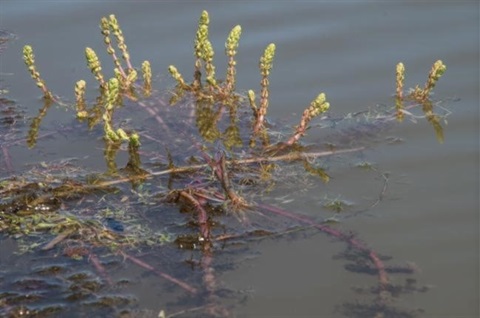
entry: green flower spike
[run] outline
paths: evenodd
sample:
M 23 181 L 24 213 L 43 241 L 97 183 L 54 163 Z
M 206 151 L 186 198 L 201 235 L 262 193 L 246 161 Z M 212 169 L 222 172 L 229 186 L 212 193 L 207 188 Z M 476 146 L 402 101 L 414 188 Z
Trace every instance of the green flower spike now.
M 269 44 L 265 50 L 263 55 L 260 60 L 260 67 L 261 73 L 264 77 L 268 76 L 271 69 L 273 65 L 273 61 L 275 53 L 275 48 L 276 50 L 275 44 L 271 43 L 272 44 Z
M 254 117 L 257 117 L 258 108 L 257 108 L 255 100 L 256 96 L 255 97 L 255 92 L 253 90 L 249 90 L 248 93 L 248 97 L 251 108 L 254 114 Z
M 45 84 L 44 80 L 41 78 L 40 74 L 37 70 L 35 64 L 35 58 L 32 47 L 28 45 L 25 45 L 23 49 L 23 57 L 24 61 L 27 66 L 33 80 L 34 79 L 35 80 L 37 87 L 38 87 L 42 90 L 45 99 L 52 100 L 54 95 L 50 92 Z
M 108 47 L 107 51 L 109 55 L 114 53 L 114 49 L 111 47 L 110 32 L 110 28 L 108 19 L 106 17 L 102 17 L 101 19 L 100 26 L 101 32 L 104 37 L 104 42 Z
M 120 129 L 117 129 L 116 133 L 119 138 L 124 141 L 129 141 L 129 139 L 130 139 L 128 135 L 123 129 L 119 128 Z
M 205 63 L 206 75 L 206 80 L 208 84 L 212 87 L 216 87 L 215 71 L 215 67 L 213 64 L 214 51 L 210 41 L 206 39 L 203 46 L 204 50 L 204 55 L 203 53 Z
M 254 129 L 254 133 L 258 133 L 263 124 L 265 117 L 267 113 L 269 94 L 269 81 L 268 77 L 273 65 L 273 61 L 275 53 L 275 44 L 271 43 L 266 48 L 263 55 L 260 60 L 259 64 L 260 72 L 262 76 L 261 83 L 261 87 L 260 106 L 256 115 L 256 123 Z
M 239 42 L 242 30 L 240 25 L 236 25 L 231 31 L 227 39 L 225 46 L 225 54 L 230 57 L 234 57 L 236 55 L 237 51 L 236 51 L 239 45 Z
M 121 140 L 121 136 L 120 136 L 113 130 L 112 125 L 112 117 L 114 109 L 114 106 L 118 98 L 119 94 L 119 82 L 117 78 L 111 78 L 107 85 L 107 89 L 105 94 L 106 96 L 105 111 L 103 116 L 105 137 L 108 140 L 112 142 L 117 142 Z
M 194 54 L 196 58 L 195 63 L 194 77 L 194 81 L 192 85 L 197 90 L 201 85 L 201 71 L 202 65 L 201 60 L 205 58 L 204 53 L 205 55 L 205 51 L 204 47 L 207 40 L 208 42 L 208 34 L 209 16 L 207 11 L 203 11 L 199 20 L 198 27 L 194 44 Z
M 319 115 L 325 112 L 329 109 L 330 105 L 327 101 L 326 103 L 326 97 L 324 93 L 320 93 L 315 100 L 313 100 L 308 109 L 308 114 L 309 120 L 310 120 Z
M 264 116 L 266 115 L 268 104 L 268 98 L 269 92 L 268 90 L 269 86 L 269 82 L 268 77 L 272 68 L 276 45 L 272 43 L 268 45 L 264 52 L 264 53 L 260 60 L 260 64 L 259 64 L 262 77 L 261 84 L 261 91 L 260 110 L 260 114 Z
M 136 70 L 134 69 L 130 69 L 126 80 L 124 84 L 125 88 L 129 88 L 137 79 L 138 78 L 138 74 Z
M 168 69 L 169 72 L 172 76 L 177 82 L 179 86 L 187 90 L 188 86 L 184 80 L 182 75 L 180 74 L 175 66 L 171 65 L 170 65 Z
M 401 122 L 402 121 L 404 117 L 404 113 L 402 112 L 403 106 L 403 91 L 405 75 L 405 69 L 404 64 L 400 62 L 400 63 L 397 64 L 396 69 L 396 96 L 395 100 L 397 113 L 396 115 L 397 121 Z
M 122 70 L 121 68 L 114 68 L 114 75 L 116 79 L 117 79 L 119 83 L 124 83 L 125 81 L 126 76 Z
M 310 105 L 303 113 L 300 123 L 296 128 L 294 135 L 285 143 L 288 145 L 292 145 L 300 139 L 305 133 L 308 128 L 308 125 L 313 118 L 325 112 L 330 108 L 330 104 L 326 101 L 326 97 L 324 93 L 321 93 L 312 101 Z
M 433 65 L 430 71 L 427 81 L 424 86 L 424 88 L 421 88 L 417 85 L 414 90 L 410 95 L 414 99 L 420 102 L 424 102 L 427 101 L 430 94 L 432 90 L 436 85 L 437 82 L 440 78 L 446 71 L 446 67 L 441 60 L 437 60 Z
M 201 15 L 198 26 L 195 42 L 194 53 L 197 59 L 199 59 L 203 58 L 204 49 L 203 47 L 206 40 L 208 40 L 208 33 L 209 17 L 208 12 L 204 10 Z
M 119 83 L 118 79 L 114 78 L 111 78 L 108 83 L 108 89 L 106 93 L 106 108 L 109 109 L 113 109 L 114 106 L 118 98 L 119 94 Z
M 401 99 L 403 98 L 403 91 L 405 75 L 405 69 L 404 64 L 400 62 L 400 63 L 397 64 L 396 69 L 396 96 Z
M 120 72 L 122 79 L 127 77 L 126 76 L 125 71 L 124 71 L 118 58 L 115 53 L 115 50 L 112 45 L 110 37 L 111 32 L 111 28 L 109 19 L 106 17 L 102 17 L 101 19 L 100 26 L 101 32 L 104 37 L 104 42 L 107 47 L 107 52 L 112 58 L 115 66 Z M 118 21 L 117 24 L 118 26 Z
M 130 145 L 134 146 L 135 147 L 139 147 L 141 145 L 140 141 L 140 137 L 137 133 L 133 132 L 129 137 L 129 141 Z
M 431 91 L 435 86 L 437 82 L 440 78 L 445 72 L 446 71 L 446 67 L 441 60 L 437 60 L 433 65 L 429 74 L 429 76 L 426 84 L 425 85 L 424 91 L 424 95 L 429 95 Z
M 144 90 L 146 91 L 150 91 L 151 89 L 152 74 L 150 62 L 146 60 L 142 64 L 142 72 L 144 84 Z
M 109 25 L 117 41 L 117 45 L 121 52 L 122 52 L 122 56 L 126 63 L 129 71 L 133 70 L 133 68 L 130 61 L 130 55 L 128 51 L 127 46 L 125 43 L 125 39 L 123 33 L 115 16 L 113 14 L 109 16 Z
M 88 117 L 88 114 L 85 107 L 85 99 L 84 99 L 86 87 L 86 83 L 84 80 L 80 80 L 76 82 L 75 89 L 76 104 L 77 112 L 77 117 L 80 118 L 84 118 Z
M 101 72 L 102 69 L 101 64 L 94 50 L 88 47 L 85 50 L 85 54 L 87 62 L 88 67 L 97 80 L 100 84 L 101 87 L 105 87 L 106 83 L 104 79 L 103 75 Z
M 237 52 L 238 47 L 241 34 L 241 26 L 237 24 L 231 31 L 227 39 L 225 46 L 225 54 L 229 57 L 226 78 L 226 84 L 228 92 L 232 92 L 235 88 L 236 64 L 236 62 L 234 58 Z

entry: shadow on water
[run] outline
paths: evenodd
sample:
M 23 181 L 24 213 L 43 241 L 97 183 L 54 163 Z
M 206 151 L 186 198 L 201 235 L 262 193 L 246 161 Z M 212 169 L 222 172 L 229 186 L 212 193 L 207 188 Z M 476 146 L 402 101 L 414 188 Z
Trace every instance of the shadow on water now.
M 105 140 L 101 122 L 108 94 L 102 94 L 94 101 L 87 93 L 88 119 L 50 125 L 41 124 L 48 112 L 58 111 L 60 103 L 45 103 L 38 114 L 31 116 L 8 97 L 0 99 L 3 164 L 0 191 L 1 248 L 0 267 L 0 313 L 12 317 L 72 316 L 161 317 L 236 316 L 263 291 L 236 288 L 223 281 L 222 277 L 243 269 L 265 252 L 260 246 L 279 246 L 285 263 L 289 263 L 289 244 L 316 240 L 319 232 L 330 238 L 320 237 L 323 254 L 329 254 L 325 266 L 341 267 L 338 273 L 350 279 L 338 286 L 341 291 L 336 302 L 329 302 L 329 314 L 350 317 L 413 317 L 422 315 L 423 309 L 405 304 L 403 300 L 418 293 L 429 293 L 430 287 L 416 282 L 419 276 L 415 264 L 380 254 L 363 241 L 363 232 L 350 231 L 347 224 L 371 212 L 384 201 L 390 182 L 390 174 L 367 160 L 370 152 L 404 142 L 394 132 L 400 126 L 412 127 L 409 121 L 429 121 L 439 141 L 444 139 L 442 127 L 446 122 L 451 101 L 412 103 L 396 109 L 393 98 L 390 106 L 378 106 L 341 116 L 325 115 L 310 126 L 309 133 L 320 131 L 324 141 L 286 145 L 293 131 L 279 120 L 267 123 L 268 138 L 260 134 L 252 147 L 251 112 L 247 97 L 239 94 L 220 101 L 218 94 L 212 103 L 207 96 L 212 92 L 205 82 L 205 91 L 195 89 L 195 81 L 190 88 L 163 92 L 153 91 L 150 96 L 123 100 L 115 113 L 115 129 L 121 127 L 128 137 L 138 132 L 142 144 L 140 148 L 130 142 L 110 143 Z M 15 161 L 9 150 L 28 145 L 38 152 L 38 144 L 61 145 L 93 139 L 86 148 L 96 153 L 93 165 L 63 149 L 25 166 Z M 329 179 L 341 180 L 361 179 L 364 186 L 353 195 L 320 198 L 321 211 L 313 217 L 302 213 L 303 202 L 311 202 L 312 194 Z M 295 308 L 290 312 L 279 304 L 269 312 L 295 316 Z M 286 276 L 310 277 L 316 275 L 287 271 Z M 277 263 L 258 274 L 266 276 L 275 270 Z M 405 123 L 398 124 L 399 108 L 404 116 Z M 319 312 L 303 307 L 303 314 Z M 176 98 L 176 107 L 170 107 L 171 98 Z M 316 247 L 312 247 L 310 253 L 319 253 Z M 286 283 L 290 278 L 277 278 Z M 353 295 L 345 296 L 350 288 Z

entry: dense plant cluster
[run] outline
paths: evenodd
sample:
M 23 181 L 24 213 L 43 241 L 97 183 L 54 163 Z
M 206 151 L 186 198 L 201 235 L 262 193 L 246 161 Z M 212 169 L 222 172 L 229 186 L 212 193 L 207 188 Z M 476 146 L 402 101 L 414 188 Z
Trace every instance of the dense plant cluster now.
M 0 184 L 0 231 L 19 238 L 42 232 L 50 233 L 54 237 L 42 241 L 42 250 L 61 248 L 68 257 L 79 259 L 88 258 L 108 284 L 112 283 L 107 271 L 97 255 L 99 248 L 105 248 L 177 285 L 190 294 L 198 295 L 200 289 L 155 268 L 132 254 L 132 247 L 155 246 L 174 242 L 181 248 L 190 248 L 200 252 L 199 265 L 203 272 L 201 289 L 205 292 L 203 311 L 213 316 L 224 317 L 230 313 L 221 303 L 214 272 L 213 257 L 217 244 L 241 236 L 249 236 L 251 232 L 229 233 L 219 230 L 220 217 L 233 217 L 244 225 L 252 213 L 286 218 L 318 230 L 346 243 L 347 251 L 340 256 L 350 263 L 345 267 L 351 271 L 377 275 L 378 283 L 367 292 L 376 295 L 371 304 L 347 304 L 343 309 L 351 314 L 385 317 L 394 312 L 400 317 L 411 315 L 393 308 L 391 300 L 399 294 L 416 290 L 411 280 L 404 285 L 393 283 L 389 275 L 398 272 L 414 272 L 411 266 L 385 266 L 386 258 L 376 253 L 354 235 L 279 208 L 253 200 L 244 189 L 249 186 L 255 191 L 267 187 L 278 162 L 301 162 L 306 174 L 316 175 L 328 183 L 329 177 L 315 159 L 364 150 L 360 147 L 311 150 L 303 147 L 300 141 L 311 127 L 311 122 L 331 109 L 325 93 L 320 93 L 304 110 L 299 122 L 287 136 L 272 138 L 275 133 L 266 120 L 269 103 L 269 79 L 275 55 L 275 43 L 268 44 L 259 60 L 260 86 L 258 95 L 250 89 L 245 96 L 236 91 L 236 56 L 242 30 L 238 24 L 231 30 L 226 41 L 227 70 L 223 80 L 217 77 L 213 46 L 209 39 L 210 16 L 204 10 L 200 17 L 194 43 L 195 64 L 190 84 L 173 64 L 167 68 L 177 85 L 170 93 L 170 106 L 185 110 L 169 116 L 168 105 L 145 103 L 152 94 L 152 70 L 148 61 L 144 61 L 139 68 L 134 67 L 123 33 L 114 14 L 101 18 L 100 27 L 107 52 L 114 62 L 114 76 L 109 78 L 102 71 L 102 65 L 95 51 L 87 46 L 85 53 L 87 65 L 98 84 L 99 95 L 92 106 L 86 96 L 86 80 L 79 80 L 74 85 L 76 116 L 79 122 L 88 124 L 89 130 L 103 122 L 104 153 L 108 169 L 106 173 L 93 175 L 66 160 L 26 174 L 3 180 Z M 421 106 L 425 118 L 434 126 L 439 141 L 443 139 L 440 116 L 432 111 L 435 105 L 430 98 L 431 91 L 447 68 L 440 60 L 434 63 L 423 87 L 417 86 L 408 93 L 404 92 L 405 66 L 400 62 L 396 69 L 396 90 L 394 111 L 383 114 L 376 119 L 384 121 L 401 121 L 407 116 L 412 116 L 411 109 Z M 133 129 L 126 129 L 114 120 L 127 101 L 146 111 L 161 126 L 166 137 L 172 130 L 184 140 L 180 148 L 173 138 L 167 140 L 160 170 L 147 169 L 140 160 L 141 138 L 152 138 Z M 185 230 L 173 234 L 155 231 L 141 225 L 141 215 L 128 208 L 126 203 L 150 205 L 160 203 L 191 213 L 191 220 Z M 36 143 L 41 122 L 52 104 L 69 105 L 52 92 L 40 75 L 32 47 L 27 44 L 23 50 L 23 58 L 32 78 L 43 93 L 45 104 L 32 122 L 27 142 L 31 148 Z M 120 203 L 94 207 L 99 211 L 94 215 L 79 215 L 88 210 L 86 197 L 113 198 Z M 115 161 L 117 152 L 125 142 L 128 146 L 129 161 L 124 169 L 117 169 Z M 174 151 L 194 148 L 187 164 L 177 164 Z M 155 182 L 167 185 L 155 194 L 151 194 Z M 338 212 L 343 209 L 342 202 L 331 202 L 331 208 Z M 135 229 L 124 233 L 124 223 Z M 192 114 L 191 118 L 181 119 L 178 114 Z M 268 231 L 259 231 L 254 236 L 268 235 Z M 38 247 L 38 242 L 24 249 L 29 250 Z M 177 127 L 183 120 L 187 121 L 186 127 Z M 189 131 L 194 125 L 196 133 Z M 121 188 L 130 183 L 130 188 Z

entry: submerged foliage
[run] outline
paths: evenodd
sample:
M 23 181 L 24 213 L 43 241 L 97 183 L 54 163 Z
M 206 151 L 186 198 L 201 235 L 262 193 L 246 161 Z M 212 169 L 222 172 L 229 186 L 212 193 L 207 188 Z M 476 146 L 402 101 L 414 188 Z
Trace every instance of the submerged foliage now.
M 149 61 L 144 61 L 139 70 L 133 66 L 123 33 L 115 16 L 102 17 L 100 27 L 107 52 L 114 62 L 114 75 L 110 77 L 103 74 L 101 62 L 93 49 L 86 47 L 85 52 L 87 66 L 98 84 L 99 95 L 92 106 L 85 95 L 87 83 L 79 79 L 74 86 L 77 119 L 82 123 L 86 121 L 90 130 L 103 120 L 104 153 L 107 169 L 105 173 L 93 174 L 67 161 L 45 164 L 43 167 L 0 181 L 0 232 L 19 238 L 36 237 L 33 241 L 25 241 L 24 250 L 31 250 L 39 247 L 44 250 L 61 249 L 65 255 L 77 259 L 86 258 L 95 260 L 97 251 L 117 254 L 175 284 L 191 294 L 198 294 L 198 288 L 160 271 L 130 253 L 144 246 L 156 246 L 173 242 L 179 247 L 200 251 L 199 266 L 203 269 L 202 287 L 206 294 L 203 299 L 202 311 L 213 316 L 224 317 L 230 313 L 220 302 L 212 262 L 217 245 L 232 239 L 268 236 L 275 232 L 275 223 L 250 231 L 248 221 L 257 215 L 287 218 L 304 226 L 314 228 L 346 243 L 348 251 L 341 257 L 350 262 L 349 270 L 377 274 L 378 284 L 370 291 L 375 297 L 372 305 L 352 306 L 345 309 L 353 312 L 366 310 L 374 316 L 386 315 L 397 310 L 391 304 L 393 283 L 389 280 L 390 268 L 384 265 L 385 260 L 353 235 L 270 205 L 255 201 L 255 195 L 269 193 L 277 184 L 274 174 L 298 178 L 298 170 L 287 176 L 279 163 L 299 162 L 306 175 L 313 175 L 328 183 L 329 177 L 319 159 L 363 150 L 363 147 L 340 148 L 330 144 L 325 149 L 304 146 L 300 141 L 312 126 L 312 121 L 321 116 L 325 119 L 330 106 L 324 93 L 320 93 L 305 109 L 299 122 L 287 136 L 266 121 L 269 104 L 269 79 L 275 55 L 275 43 L 268 44 L 259 60 L 260 82 L 259 99 L 252 89 L 245 96 L 236 91 L 236 57 L 242 30 L 238 25 L 230 31 L 225 44 L 227 69 L 224 80 L 217 78 L 213 46 L 209 39 L 210 16 L 204 10 L 199 20 L 194 43 L 195 64 L 190 84 L 173 64 L 167 68 L 177 85 L 170 93 L 170 103 L 177 111 L 172 114 L 164 99 L 147 102 L 152 94 L 152 72 Z M 443 140 L 441 116 L 433 112 L 434 103 L 430 98 L 431 91 L 446 69 L 440 60 L 434 64 L 423 89 L 417 85 L 408 95 L 404 93 L 405 68 L 401 62 L 396 67 L 396 106 L 381 114 L 368 112 L 351 115 L 355 120 L 361 117 L 379 123 L 401 121 L 406 115 L 414 119 L 412 110 L 421 106 L 426 118 L 434 127 L 439 140 Z M 140 140 L 157 140 L 146 132 L 122 127 L 115 119 L 128 102 L 145 111 L 161 130 L 165 152 L 154 154 L 161 158 L 154 168 L 141 163 Z M 65 104 L 48 89 L 36 66 L 32 47 L 27 45 L 23 52 L 23 58 L 33 79 L 44 95 L 45 105 L 32 123 L 28 141 L 30 148 L 36 143 L 41 122 L 52 103 Z M 160 206 L 167 207 L 162 221 L 176 230 L 154 229 L 142 223 L 144 216 L 138 207 Z M 117 169 L 116 154 L 126 142 L 129 160 L 125 168 Z M 325 202 L 325 207 L 339 213 L 349 206 L 347 201 L 336 199 Z M 176 224 L 179 213 L 169 213 L 172 206 L 190 216 L 180 228 Z M 107 277 L 106 271 L 100 262 L 92 261 L 96 270 Z M 412 269 L 407 266 L 402 269 L 410 273 Z M 380 202 L 385 186 L 380 197 L 372 206 Z M 117 48 L 122 56 L 117 57 Z

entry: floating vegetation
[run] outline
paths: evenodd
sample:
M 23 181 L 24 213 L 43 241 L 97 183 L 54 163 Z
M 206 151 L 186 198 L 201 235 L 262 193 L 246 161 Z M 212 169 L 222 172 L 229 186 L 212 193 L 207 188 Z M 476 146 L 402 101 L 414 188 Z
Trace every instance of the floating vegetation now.
M 340 198 L 333 198 L 325 197 L 323 200 L 323 206 L 328 209 L 331 210 L 336 213 L 339 213 L 343 211 L 353 204 L 352 203 L 346 200 L 344 200 Z
M 378 254 L 353 234 L 264 202 L 263 197 L 282 183 L 294 189 L 296 180 L 311 175 L 327 183 L 331 177 L 321 160 L 336 160 L 345 154 L 363 151 L 365 147 L 351 143 L 319 145 L 305 145 L 300 140 L 315 127 L 314 120 L 322 117 L 319 127 L 331 127 L 347 120 L 378 125 L 402 120 L 406 117 L 413 119 L 426 118 L 433 126 L 439 140 L 444 140 L 440 120 L 449 114 L 434 114 L 440 103 L 430 100 L 431 91 L 446 69 L 441 60 L 435 63 L 424 86 L 404 94 L 405 68 L 401 62 L 396 66 L 396 105 L 383 111 L 371 110 L 336 119 L 329 116 L 330 105 L 324 92 L 318 94 L 305 109 L 297 125 L 289 132 L 278 130 L 267 122 L 270 90 L 269 84 L 276 48 L 273 43 L 267 45 L 259 61 L 260 80 L 259 99 L 254 90 L 249 90 L 246 96 L 236 91 L 236 56 L 242 29 L 236 25 L 228 35 L 225 45 L 227 68 L 224 80 L 217 78 L 213 46 L 209 39 L 210 16 L 204 10 L 199 20 L 194 43 L 195 62 L 191 83 L 172 64 L 167 69 L 177 84 L 167 95 L 156 98 L 152 85 L 152 72 L 149 61 L 143 61 L 140 68 L 134 67 L 119 23 L 114 15 L 101 18 L 100 27 L 106 49 L 114 64 L 114 75 L 107 76 L 95 51 L 87 47 L 85 51 L 87 66 L 98 84 L 99 95 L 94 102 L 86 95 L 87 82 L 81 78 L 74 85 L 76 117 L 90 129 L 103 122 L 104 154 L 107 172 L 90 171 L 73 160 L 44 163 L 11 177 L 0 180 L 0 233 L 16 238 L 20 244 L 20 252 L 41 250 L 62 255 L 71 262 L 88 261 L 101 279 L 66 272 L 62 266 L 40 269 L 37 273 L 60 273 L 71 283 L 67 300 L 102 310 L 107 315 L 111 307 L 121 310 L 135 303 L 135 299 L 115 294 L 99 295 L 106 288 L 119 284 L 109 274 L 107 258 L 121 258 L 160 277 L 183 292 L 190 301 L 184 301 L 178 312 L 198 312 L 205 316 L 225 317 L 233 315 L 231 309 L 222 303 L 222 295 L 215 272 L 215 252 L 232 242 L 247 242 L 251 239 L 292 232 L 299 228 L 315 229 L 345 243 L 347 250 L 338 257 L 346 261 L 346 270 L 377 276 L 377 283 L 367 291 L 373 297 L 368 304 L 347 304 L 344 309 L 349 313 L 367 312 L 369 316 L 410 315 L 410 311 L 397 308 L 391 300 L 400 293 L 417 290 L 411 286 L 397 287 L 390 275 L 397 273 L 414 273 L 413 266 L 386 265 L 389 259 Z M 201 269 L 201 278 L 184 280 L 159 269 L 141 257 L 139 252 L 148 249 L 165 250 L 168 246 L 195 251 L 198 259 L 188 263 Z M 69 105 L 52 93 L 38 71 L 32 47 L 27 45 L 22 54 L 31 76 L 44 95 L 44 106 L 32 121 L 27 143 L 32 148 L 37 142 L 42 120 L 52 104 Z M 51 315 L 68 310 L 61 307 L 47 307 L 44 312 L 28 303 L 18 294 L 4 295 L 0 299 L 7 314 L 33 313 L 37 315 Z M 144 111 L 158 130 L 153 132 L 122 126 L 119 118 L 124 107 L 133 107 Z M 350 202 L 338 198 L 325 200 L 325 208 L 345 213 Z M 386 190 L 388 177 L 368 164 L 362 165 L 380 174 L 384 182 L 379 198 L 371 206 L 378 204 Z M 124 168 L 117 168 L 117 152 L 128 151 L 128 162 Z M 33 277 L 28 283 L 43 289 L 57 288 Z M 296 226 L 284 228 L 285 219 Z M 413 115 L 420 107 L 425 115 Z M 154 143 L 154 149 L 146 148 L 145 143 Z

